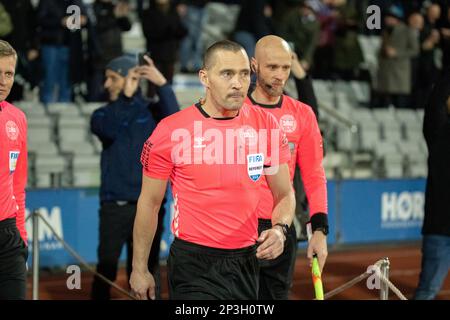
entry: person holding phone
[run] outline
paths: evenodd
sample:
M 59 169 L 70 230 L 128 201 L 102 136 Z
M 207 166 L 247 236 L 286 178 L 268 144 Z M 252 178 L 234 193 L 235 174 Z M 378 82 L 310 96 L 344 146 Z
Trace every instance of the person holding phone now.
M 131 272 L 132 250 L 132 232 L 137 202 L 142 181 L 142 166 L 139 162 L 143 144 L 155 128 L 158 121 L 167 116 L 179 110 L 178 104 L 171 86 L 149 57 L 143 57 L 146 64 L 138 67 L 136 59 L 126 56 L 122 56 L 110 61 L 106 67 L 104 88 L 109 92 L 109 103 L 105 106 L 95 110 L 91 117 L 91 130 L 102 142 L 103 149 L 101 155 L 100 219 L 99 234 L 98 260 L 97 271 L 112 281 L 116 278 L 118 261 L 123 245 L 127 244 L 127 272 L 129 277 Z M 106 300 L 110 298 L 110 286 L 95 276 L 91 294 L 92 299 Z M 159 98 L 158 102 L 151 102 L 143 96 L 139 87 L 139 79 L 145 79 L 155 84 Z M 149 269 L 157 273 L 159 258 L 159 241 L 161 237 L 162 227 L 157 232 L 155 244 L 152 248 L 148 264 Z M 164 215 L 164 206 L 161 206 L 160 212 L 161 220 Z

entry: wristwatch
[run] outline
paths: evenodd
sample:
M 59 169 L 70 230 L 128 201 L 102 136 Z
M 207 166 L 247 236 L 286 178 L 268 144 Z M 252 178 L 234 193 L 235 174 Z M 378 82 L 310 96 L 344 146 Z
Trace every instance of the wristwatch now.
M 276 223 L 276 224 L 272 226 L 272 228 L 276 226 L 280 226 L 282 229 L 284 236 L 286 237 L 288 233 L 289 225 L 281 223 Z

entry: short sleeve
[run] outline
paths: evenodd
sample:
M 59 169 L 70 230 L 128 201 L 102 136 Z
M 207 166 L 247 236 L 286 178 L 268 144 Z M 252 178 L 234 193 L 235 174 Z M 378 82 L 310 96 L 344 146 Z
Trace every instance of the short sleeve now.
M 172 143 L 170 139 L 171 135 L 167 127 L 166 127 L 162 121 L 155 129 L 149 138 L 144 144 L 141 156 L 141 161 L 143 168 L 143 174 L 149 177 L 159 179 L 168 179 L 172 172 L 174 165 L 171 157 Z

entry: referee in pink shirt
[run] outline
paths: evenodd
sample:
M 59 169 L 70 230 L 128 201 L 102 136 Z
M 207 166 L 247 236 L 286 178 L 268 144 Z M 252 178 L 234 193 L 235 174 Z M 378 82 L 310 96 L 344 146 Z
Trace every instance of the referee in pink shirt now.
M 147 141 L 142 152 L 143 176 L 142 190 L 138 202 L 133 238 L 133 270 L 130 280 L 131 288 L 139 299 L 155 298 L 155 283 L 146 263 L 157 225 L 157 214 L 169 179 L 171 183 L 174 201 L 175 213 L 171 227 L 175 238 L 170 250 L 168 262 L 169 298 L 179 300 L 205 299 L 222 300 L 245 300 L 258 298 L 259 259 L 274 259 L 282 253 L 286 239 L 283 233 L 283 227 L 292 223 L 295 207 L 295 198 L 290 181 L 288 163 L 290 156 L 288 143 L 274 116 L 244 102 L 250 83 L 250 68 L 248 56 L 240 45 L 226 40 L 215 43 L 207 49 L 199 78 L 206 90 L 206 98 L 197 103 L 162 120 Z M 272 216 L 272 226 L 258 237 L 258 218 L 257 211 L 263 179 L 264 174 L 274 197 Z
M 13 105 L 5 101 L 9 94 L 14 82 L 14 77 L 17 59 L 17 54 L 7 41 L 0 40 L 0 300 L 11 299 L 17 300 L 26 298 L 26 261 L 28 256 L 27 237 L 25 226 L 25 189 L 27 178 L 27 126 L 25 114 Z

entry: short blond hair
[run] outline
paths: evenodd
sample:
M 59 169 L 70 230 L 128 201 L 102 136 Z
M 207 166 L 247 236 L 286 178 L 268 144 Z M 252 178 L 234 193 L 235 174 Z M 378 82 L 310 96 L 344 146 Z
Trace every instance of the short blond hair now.
M 2 40 L 0 40 L 0 58 L 5 57 L 14 56 L 15 59 L 17 59 L 17 53 L 13 47 L 6 41 Z

